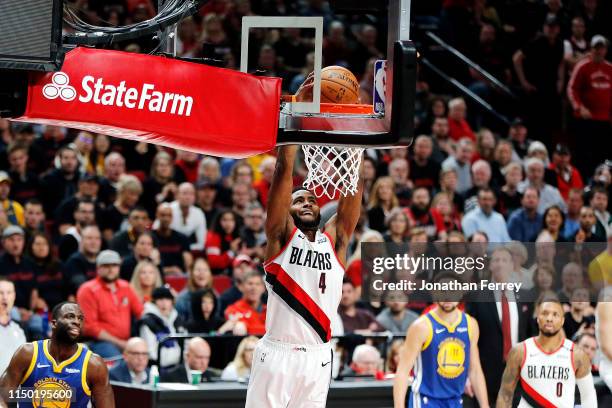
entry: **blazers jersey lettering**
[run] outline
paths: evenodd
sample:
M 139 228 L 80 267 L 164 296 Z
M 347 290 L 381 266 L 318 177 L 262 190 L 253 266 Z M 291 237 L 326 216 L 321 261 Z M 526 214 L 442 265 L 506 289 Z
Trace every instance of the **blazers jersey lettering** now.
M 58 365 L 49 352 L 49 340 L 33 341 L 34 351 L 30 365 L 21 383 L 22 387 L 47 390 L 65 390 L 72 389 L 73 402 L 68 399 L 64 401 L 55 401 L 55 406 L 46 401 L 19 402 L 18 408 L 34 408 L 52 406 L 67 408 L 84 408 L 89 406 L 91 393 L 86 380 L 88 363 L 92 352 L 81 344 L 77 344 L 77 350 L 73 356 Z
M 412 406 L 421 407 L 421 398 L 424 396 L 431 399 L 460 399 L 463 393 L 469 370 L 470 352 L 470 342 L 469 315 L 463 312 L 459 312 L 459 316 L 456 322 L 449 324 L 444 321 L 433 310 L 422 317 L 429 323 L 429 334 L 416 361 L 414 368 L 414 380 L 411 390 L 411 399 L 415 400 Z
M 566 338 L 560 348 L 555 351 L 548 353 L 542 350 L 533 337 L 523 341 L 524 353 L 523 361 L 521 365 L 520 378 L 522 399 L 519 404 L 519 408 L 553 407 L 560 408 L 574 408 L 576 380 L 575 371 L 573 360 L 574 343 Z
M 269 293 L 267 305 L 266 328 L 266 335 L 272 339 L 287 343 L 308 345 L 327 343 L 331 336 L 331 320 L 337 312 L 342 293 L 342 283 L 344 275 L 344 268 L 336 256 L 332 241 L 328 234 L 317 231 L 314 242 L 309 241 L 306 235 L 295 227 L 289 240 L 279 253 L 264 264 L 266 275 L 266 284 Z

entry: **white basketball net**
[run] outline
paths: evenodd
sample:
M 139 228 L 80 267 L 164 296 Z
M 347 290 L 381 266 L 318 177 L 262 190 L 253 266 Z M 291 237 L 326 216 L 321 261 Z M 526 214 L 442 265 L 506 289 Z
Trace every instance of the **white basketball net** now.
M 308 175 L 303 184 L 304 187 L 311 191 L 318 197 L 325 195 L 331 199 L 338 198 L 337 193 L 341 194 L 342 196 L 353 195 L 357 192 L 359 177 L 359 170 L 364 149 L 314 145 L 303 145 L 302 147 L 305 157 L 305 163 L 308 170 Z

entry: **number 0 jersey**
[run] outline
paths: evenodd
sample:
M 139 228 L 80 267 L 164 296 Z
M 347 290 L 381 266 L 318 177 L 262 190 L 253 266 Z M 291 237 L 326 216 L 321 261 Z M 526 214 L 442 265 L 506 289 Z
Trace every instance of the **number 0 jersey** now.
M 560 348 L 555 351 L 548 353 L 540 348 L 533 336 L 523 342 L 524 356 L 520 373 L 520 378 L 522 398 L 518 408 L 554 407 L 559 408 L 574 408 L 574 403 L 576 380 L 573 359 L 574 343 L 566 338 Z
M 276 256 L 268 260 L 264 265 L 268 295 L 266 322 L 266 335 L 272 339 L 286 343 L 310 345 L 329 342 L 331 335 L 331 321 L 337 313 L 342 294 L 342 283 L 344 275 L 344 269 L 336 255 L 331 238 L 328 234 L 317 231 L 314 242 L 309 241 L 306 235 L 295 227 L 287 243 Z
M 30 402 L 22 402 L 18 403 L 18 408 L 58 407 L 65 408 L 84 408 L 89 406 L 91 392 L 86 380 L 88 363 L 92 352 L 79 343 L 75 354 L 67 360 L 58 364 L 49 352 L 49 340 L 33 341 L 34 351 L 30 365 L 21 383 L 21 387 L 31 388 L 38 392 L 45 390 L 47 396 L 49 391 L 61 391 L 60 395 L 65 395 L 68 390 L 72 390 L 72 398 L 68 398 L 52 401 L 48 399 L 42 400 L 34 399 Z

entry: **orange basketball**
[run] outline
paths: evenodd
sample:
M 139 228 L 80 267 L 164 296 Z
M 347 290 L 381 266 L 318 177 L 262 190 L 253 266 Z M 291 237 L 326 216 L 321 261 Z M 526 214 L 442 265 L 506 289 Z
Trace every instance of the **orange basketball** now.
M 338 66 L 329 66 L 321 69 L 321 103 L 355 104 L 359 102 L 359 84 L 355 76 L 348 69 Z M 312 100 L 313 73 L 310 73 L 296 94 L 296 101 L 305 101 Z

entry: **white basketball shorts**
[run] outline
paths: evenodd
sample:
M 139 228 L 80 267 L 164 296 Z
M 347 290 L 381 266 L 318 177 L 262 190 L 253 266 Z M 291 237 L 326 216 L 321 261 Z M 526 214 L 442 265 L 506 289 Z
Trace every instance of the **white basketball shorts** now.
M 332 351 L 329 343 L 318 345 L 299 345 L 279 342 L 263 337 L 256 345 L 250 377 L 245 408 L 325 408 L 332 373 Z

